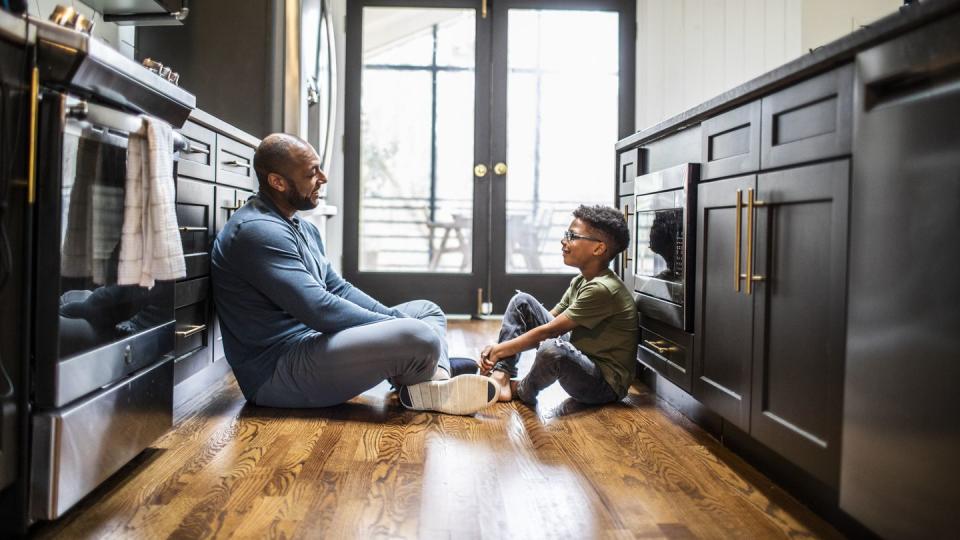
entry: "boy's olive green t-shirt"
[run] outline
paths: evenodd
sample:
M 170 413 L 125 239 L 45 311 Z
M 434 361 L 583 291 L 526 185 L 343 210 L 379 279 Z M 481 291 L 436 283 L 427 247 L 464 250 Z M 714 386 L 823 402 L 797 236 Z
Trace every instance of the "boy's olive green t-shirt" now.
M 575 277 L 560 301 L 552 311 L 557 314 L 562 313 L 579 325 L 571 333 L 571 343 L 597 364 L 605 379 L 620 398 L 624 397 L 635 375 L 638 338 L 638 315 L 635 302 L 631 294 L 617 275 L 608 269 L 589 281 L 581 275 Z

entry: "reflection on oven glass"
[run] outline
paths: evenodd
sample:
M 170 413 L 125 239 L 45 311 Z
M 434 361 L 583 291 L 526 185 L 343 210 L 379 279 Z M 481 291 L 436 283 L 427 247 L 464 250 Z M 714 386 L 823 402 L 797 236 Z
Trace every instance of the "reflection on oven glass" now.
M 642 220 L 638 220 L 638 242 L 639 252 L 638 263 L 639 269 L 638 274 L 666 281 L 681 283 L 683 276 L 683 228 L 682 221 L 683 215 L 681 209 L 669 209 L 639 214 Z
M 170 292 L 171 283 L 158 282 L 152 289 L 136 286 L 121 286 L 116 283 L 123 219 L 126 173 L 126 156 L 125 139 L 113 134 L 87 129 L 80 133 L 65 133 L 63 144 L 61 247 L 59 320 L 60 358 L 65 358 L 155 327 L 173 319 L 173 296 Z

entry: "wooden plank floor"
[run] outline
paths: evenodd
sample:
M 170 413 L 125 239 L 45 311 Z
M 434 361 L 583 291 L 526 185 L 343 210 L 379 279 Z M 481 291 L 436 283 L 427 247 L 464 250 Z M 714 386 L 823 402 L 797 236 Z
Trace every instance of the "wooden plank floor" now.
M 496 405 L 470 418 L 402 410 L 385 383 L 344 405 L 320 410 L 282 410 L 247 406 L 231 376 L 185 406 L 180 424 L 56 523 L 38 525 L 33 532 L 40 538 L 194 538 L 218 537 L 271 538 L 721 538 L 840 537 L 837 532 L 639 384 L 622 403 L 594 409 L 572 402 L 556 384 L 543 393 L 536 411 L 517 402 Z M 497 322 L 451 321 L 451 353 L 478 350 L 497 336 Z

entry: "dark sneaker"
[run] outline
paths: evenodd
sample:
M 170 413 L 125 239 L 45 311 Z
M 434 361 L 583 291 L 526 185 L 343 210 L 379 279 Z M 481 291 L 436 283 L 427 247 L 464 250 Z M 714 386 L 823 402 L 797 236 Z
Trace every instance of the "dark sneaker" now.
M 449 360 L 451 371 L 450 376 L 455 377 L 466 374 L 477 374 L 479 371 L 479 364 L 474 359 L 467 357 L 450 357 Z
M 494 381 L 488 377 L 471 374 L 466 374 L 444 380 L 428 381 L 423 383 L 402 387 L 399 393 L 400 402 L 406 408 L 414 410 L 425 410 L 457 415 L 470 415 L 497 402 L 499 391 L 498 387 Z

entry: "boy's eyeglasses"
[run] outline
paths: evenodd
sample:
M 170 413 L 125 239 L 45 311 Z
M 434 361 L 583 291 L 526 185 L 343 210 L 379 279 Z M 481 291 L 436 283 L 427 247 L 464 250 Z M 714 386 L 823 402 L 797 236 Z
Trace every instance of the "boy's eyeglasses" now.
M 579 239 L 594 241 L 599 242 L 603 242 L 603 240 L 596 238 L 577 234 L 570 230 L 566 230 L 563 234 L 562 239 L 568 242 Z

